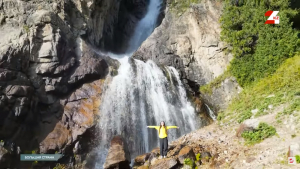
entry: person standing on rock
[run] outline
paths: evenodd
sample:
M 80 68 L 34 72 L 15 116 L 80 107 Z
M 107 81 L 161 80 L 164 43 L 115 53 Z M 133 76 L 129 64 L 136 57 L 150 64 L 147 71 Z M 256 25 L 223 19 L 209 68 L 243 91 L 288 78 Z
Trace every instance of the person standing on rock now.
M 175 126 L 165 126 L 165 122 L 163 120 L 160 124 L 160 126 L 147 126 L 147 128 L 154 128 L 159 131 L 158 132 L 160 140 L 160 152 L 161 158 L 166 158 L 168 149 L 168 145 L 167 132 L 168 129 L 175 128 L 179 129 L 179 127 Z

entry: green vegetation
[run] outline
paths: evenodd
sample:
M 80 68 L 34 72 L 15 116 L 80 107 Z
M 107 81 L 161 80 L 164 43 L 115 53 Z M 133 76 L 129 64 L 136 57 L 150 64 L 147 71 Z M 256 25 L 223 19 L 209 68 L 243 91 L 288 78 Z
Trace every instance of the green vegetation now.
M 30 31 L 29 27 L 27 25 L 23 25 L 23 29 L 27 32 L 25 33 L 29 33 Z
M 299 164 L 300 162 L 300 156 L 298 155 L 295 156 L 297 164 Z
M 229 71 L 225 71 L 224 73 L 216 78 L 208 84 L 200 87 L 200 92 L 203 93 L 211 95 L 214 88 L 218 88 L 220 87 L 222 82 L 227 78 L 231 76 L 230 72 Z
M 248 119 L 252 116 L 251 110 L 258 109 L 259 111 L 256 115 L 262 115 L 264 110 L 269 110 L 268 106 L 271 105 L 274 107 L 278 106 L 282 104 L 286 104 L 290 105 L 280 114 L 290 114 L 295 111 L 300 111 L 300 97 L 298 96 L 300 83 L 300 56 L 295 56 L 295 57 L 287 59 L 273 75 L 262 79 L 258 82 L 249 86 L 244 88 L 237 98 L 235 98 L 229 106 L 225 114 L 227 119 L 231 119 L 234 118 L 241 122 Z
M 173 0 L 171 3 L 171 10 L 175 11 L 179 13 L 183 13 L 184 12 L 189 8 L 192 3 L 199 3 L 203 0 Z
M 201 154 L 199 153 L 197 154 L 196 155 L 196 161 L 199 161 L 201 158 Z
M 229 70 L 237 80 L 242 87 L 248 86 L 257 81 L 274 73 L 277 69 L 286 59 L 294 56 L 299 47 L 300 42 L 299 38 L 300 10 L 295 8 L 300 5 L 294 0 L 246 0 L 240 1 L 230 0 L 226 0 L 224 10 L 220 20 L 222 29 L 221 35 L 221 39 L 229 44 L 231 47 L 227 49 L 235 56 L 231 63 Z M 280 24 L 272 25 L 264 24 L 268 17 L 264 16 L 265 12 L 271 10 L 279 10 Z
M 246 144 L 251 145 L 258 143 L 267 138 L 275 135 L 276 133 L 276 129 L 274 127 L 267 125 L 269 124 L 264 123 L 260 123 L 257 130 L 251 131 L 246 131 L 242 133 L 242 137 L 246 140 Z
M 192 159 L 188 158 L 187 158 L 185 159 L 184 160 L 184 165 L 186 165 L 192 167 L 194 166 L 194 161 Z

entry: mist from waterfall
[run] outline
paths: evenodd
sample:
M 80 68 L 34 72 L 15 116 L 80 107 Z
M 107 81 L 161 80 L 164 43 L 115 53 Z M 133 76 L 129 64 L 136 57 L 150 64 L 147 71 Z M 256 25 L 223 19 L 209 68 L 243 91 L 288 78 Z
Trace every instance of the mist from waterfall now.
M 107 77 L 104 86 L 102 97 L 102 102 L 100 107 L 99 134 L 99 145 L 97 149 L 98 158 L 97 163 L 95 168 L 102 168 L 106 158 L 111 139 L 117 135 L 122 135 L 128 146 L 132 158 L 138 155 L 145 153 L 158 146 L 159 141 L 157 130 L 147 128 L 148 125 L 159 125 L 159 121 L 165 121 L 167 125 L 177 125 L 181 129 L 170 129 L 168 132 L 168 138 L 169 142 L 201 126 L 200 122 L 196 122 L 195 111 L 193 107 L 187 98 L 186 92 L 180 78 L 179 74 L 174 67 L 160 67 L 150 60 L 145 63 L 141 61 L 130 58 L 131 54 L 117 55 L 109 55 L 118 60 L 120 64 L 117 75 Z M 133 53 L 141 44 L 153 31 L 156 26 L 157 20 L 160 10 L 161 0 L 150 0 L 147 14 L 145 16 L 136 27 L 134 35 L 130 41 L 130 46 L 127 53 Z

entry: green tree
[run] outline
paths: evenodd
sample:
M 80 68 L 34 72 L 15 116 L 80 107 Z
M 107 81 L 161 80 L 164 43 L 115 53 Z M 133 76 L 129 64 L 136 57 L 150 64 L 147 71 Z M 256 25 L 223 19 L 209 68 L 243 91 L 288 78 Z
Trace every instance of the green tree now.
M 230 45 L 229 51 L 233 53 L 234 57 L 229 68 L 230 72 L 236 77 L 241 86 L 246 86 L 254 82 L 275 72 L 276 70 L 284 60 L 295 55 L 295 53 L 299 48 L 300 41 L 298 35 L 300 31 L 295 28 L 295 24 L 293 23 L 299 15 L 299 9 L 292 5 L 292 0 L 226 0 L 223 13 L 220 20 L 222 29 L 221 35 L 221 39 Z M 275 11 L 273 10 L 279 11 L 280 24 L 270 25 L 264 24 L 268 17 L 264 16 L 265 12 L 270 10 Z

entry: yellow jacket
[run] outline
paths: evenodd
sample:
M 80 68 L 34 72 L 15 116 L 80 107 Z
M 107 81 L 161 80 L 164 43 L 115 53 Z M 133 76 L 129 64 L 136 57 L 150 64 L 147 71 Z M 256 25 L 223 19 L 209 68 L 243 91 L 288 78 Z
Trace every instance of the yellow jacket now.
M 159 133 L 159 138 L 166 138 L 167 136 L 167 134 L 164 126 L 162 126 Z M 156 128 L 154 129 L 159 130 L 160 126 L 147 126 L 150 128 Z M 171 128 L 179 128 L 176 126 L 166 126 L 166 128 L 167 130 Z

